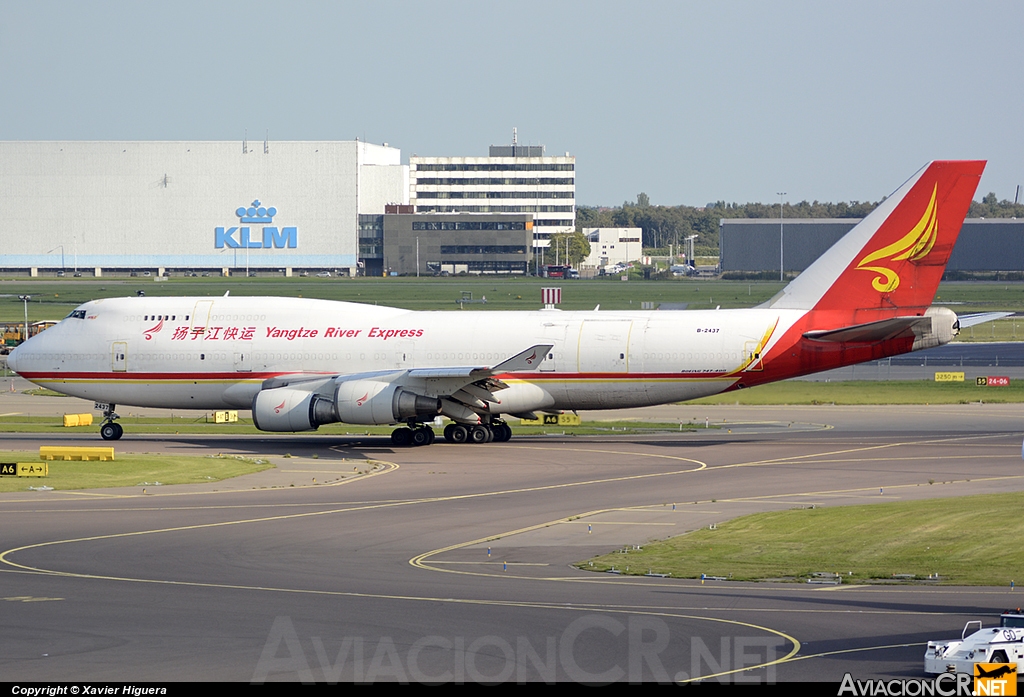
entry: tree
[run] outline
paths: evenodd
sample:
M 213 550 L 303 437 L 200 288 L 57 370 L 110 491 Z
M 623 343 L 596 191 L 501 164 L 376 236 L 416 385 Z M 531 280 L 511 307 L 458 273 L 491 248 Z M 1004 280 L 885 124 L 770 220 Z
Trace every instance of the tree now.
M 649 197 L 646 193 L 642 192 L 637 195 L 637 206 L 643 208 L 650 206 L 650 201 Z
M 553 263 L 556 258 L 563 264 L 568 264 L 577 268 L 590 253 L 590 243 L 586 236 L 582 232 L 558 233 L 550 236 L 550 247 L 546 255 L 546 263 Z

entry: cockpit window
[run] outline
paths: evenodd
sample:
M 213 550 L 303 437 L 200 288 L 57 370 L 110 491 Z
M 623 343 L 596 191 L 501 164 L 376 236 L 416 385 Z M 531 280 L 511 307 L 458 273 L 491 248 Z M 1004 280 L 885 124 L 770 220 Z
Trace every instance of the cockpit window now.
M 66 317 L 69 318 L 86 319 L 86 311 L 79 309 L 80 310 L 74 310 Z

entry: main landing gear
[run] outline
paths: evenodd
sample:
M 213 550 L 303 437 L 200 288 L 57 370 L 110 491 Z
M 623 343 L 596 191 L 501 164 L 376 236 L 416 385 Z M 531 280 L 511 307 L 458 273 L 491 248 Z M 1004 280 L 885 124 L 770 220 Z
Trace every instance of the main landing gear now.
M 456 444 L 469 443 L 508 442 L 512 436 L 511 428 L 504 422 L 499 420 L 495 420 L 489 424 L 464 424 L 452 423 L 445 427 L 443 434 L 447 442 Z M 435 441 L 435 435 L 431 427 L 421 424 L 410 424 L 410 426 L 399 428 L 392 432 L 391 437 L 392 445 L 400 447 L 429 445 Z
M 420 446 L 432 444 L 435 439 L 435 435 L 432 429 L 428 426 L 420 424 L 416 424 L 411 427 L 405 427 L 397 429 L 391 433 L 391 438 L 392 444 L 399 447 L 410 446 Z
M 457 444 L 468 443 L 477 444 L 491 442 L 508 442 L 512 436 L 511 428 L 505 423 L 497 420 L 489 424 L 483 424 L 469 425 L 452 423 L 443 430 L 446 441 Z
M 94 408 L 103 409 L 103 421 L 100 428 L 100 435 L 105 440 L 117 440 L 121 438 L 123 434 L 123 428 L 114 421 L 120 417 L 114 410 L 117 405 L 111 404 L 104 404 L 96 403 Z

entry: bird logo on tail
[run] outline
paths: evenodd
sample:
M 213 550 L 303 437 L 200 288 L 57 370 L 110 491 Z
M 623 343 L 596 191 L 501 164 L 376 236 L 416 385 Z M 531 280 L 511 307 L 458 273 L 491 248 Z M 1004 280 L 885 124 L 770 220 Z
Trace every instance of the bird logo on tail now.
M 871 287 L 882 293 L 891 293 L 901 284 L 899 274 L 887 266 L 876 265 L 876 262 L 887 259 L 890 263 L 904 261 L 915 262 L 925 258 L 931 251 L 936 241 L 938 228 L 937 207 L 937 184 L 933 189 L 930 201 L 918 223 L 901 239 L 893 243 L 867 255 L 858 262 L 856 269 L 870 271 L 879 274 L 872 280 Z

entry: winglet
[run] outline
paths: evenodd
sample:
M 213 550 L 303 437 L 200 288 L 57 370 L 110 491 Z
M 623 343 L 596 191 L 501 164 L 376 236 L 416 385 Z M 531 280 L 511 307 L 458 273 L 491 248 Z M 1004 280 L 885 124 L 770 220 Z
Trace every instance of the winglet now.
M 553 345 L 536 345 L 531 347 L 493 367 L 489 372 L 493 374 L 534 370 L 544 361 Z

